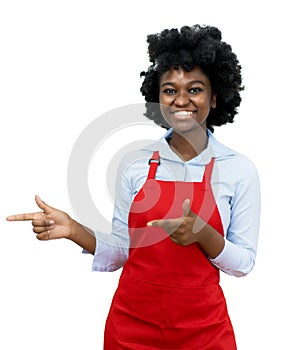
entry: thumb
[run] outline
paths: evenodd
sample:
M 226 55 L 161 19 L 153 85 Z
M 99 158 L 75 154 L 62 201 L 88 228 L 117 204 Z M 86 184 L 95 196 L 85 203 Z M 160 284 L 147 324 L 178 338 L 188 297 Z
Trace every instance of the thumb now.
M 182 205 L 182 209 L 183 217 L 192 216 L 194 216 L 191 210 L 191 203 L 190 199 L 186 198 L 188 199 L 185 199 Z
M 48 214 L 55 208 L 53 208 L 45 203 L 46 202 L 42 201 L 38 195 L 36 195 L 35 198 L 36 203 L 38 207 L 46 213 Z

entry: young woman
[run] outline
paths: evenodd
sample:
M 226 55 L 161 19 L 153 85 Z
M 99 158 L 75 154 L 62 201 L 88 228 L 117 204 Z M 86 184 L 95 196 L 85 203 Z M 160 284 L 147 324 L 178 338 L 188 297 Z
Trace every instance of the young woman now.
M 146 116 L 168 130 L 161 140 L 129 156 L 129 161 L 122 166 L 118 176 L 112 235 L 89 230 L 74 220 L 67 214 L 49 206 L 36 196 L 36 201 L 42 212 L 12 215 L 7 220 L 31 220 L 38 239 L 43 240 L 66 238 L 72 240 L 94 256 L 93 269 L 99 271 L 111 271 L 123 267 L 119 285 L 115 294 L 106 323 L 104 348 L 108 350 L 175 349 L 179 350 L 236 349 L 236 343 L 224 296 L 219 285 L 219 269 L 233 276 L 244 276 L 252 270 L 255 260 L 259 226 L 260 196 L 258 176 L 255 167 L 247 158 L 219 143 L 213 136 L 213 126 L 220 126 L 233 120 L 241 101 L 240 94 L 242 89 L 241 68 L 236 56 L 229 45 L 222 41 L 220 31 L 214 27 L 196 25 L 177 29 L 165 30 L 158 34 L 148 35 L 149 53 L 151 65 L 146 72 L 141 73 L 144 79 L 141 89 L 146 101 Z

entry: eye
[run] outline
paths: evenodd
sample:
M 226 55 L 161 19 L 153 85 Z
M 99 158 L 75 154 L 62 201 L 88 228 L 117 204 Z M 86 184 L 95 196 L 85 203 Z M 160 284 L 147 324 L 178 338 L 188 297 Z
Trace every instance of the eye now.
M 204 90 L 200 87 L 192 87 L 189 91 L 189 93 L 194 94 L 196 94 Z
M 162 93 L 169 95 L 172 95 L 176 93 L 176 90 L 172 88 L 167 88 L 163 90 Z

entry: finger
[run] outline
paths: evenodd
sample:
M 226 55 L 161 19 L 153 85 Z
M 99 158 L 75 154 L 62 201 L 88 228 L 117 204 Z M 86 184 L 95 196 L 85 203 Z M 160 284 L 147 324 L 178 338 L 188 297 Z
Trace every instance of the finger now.
M 147 223 L 147 226 L 150 227 L 161 227 L 168 226 L 169 222 L 168 221 L 170 220 L 165 220 L 161 219 L 163 220 L 154 220 Z
M 43 232 L 41 232 L 35 236 L 39 240 L 51 240 L 58 239 L 62 237 L 60 233 L 60 236 L 58 231 L 54 228 L 56 227 L 52 227 L 49 229 L 46 228 Z
M 194 216 L 193 212 L 191 210 L 191 203 L 190 199 L 185 199 L 182 205 L 182 209 L 183 217 L 187 217 L 190 216 L 190 217 Z
M 42 200 L 40 198 L 37 194 L 35 197 L 35 199 L 36 203 L 40 209 L 44 211 L 44 212 L 48 214 L 55 209 L 53 208 L 47 204 Z
M 50 239 L 51 231 L 49 230 L 47 231 L 42 232 L 38 234 L 37 234 L 36 238 L 39 240 L 46 240 L 46 241 Z
M 56 223 L 55 222 L 54 220 L 50 220 L 49 218 L 45 219 L 40 219 L 42 220 L 36 219 L 32 221 L 32 225 L 35 227 L 40 226 L 45 226 L 47 227 L 52 225 Z
M 173 232 L 171 235 L 170 233 L 170 238 L 173 242 L 178 244 L 177 234 L 176 236 Z
M 162 227 L 166 232 L 170 234 L 177 230 L 177 229 L 181 224 L 183 220 L 181 218 L 179 219 L 166 219 L 154 220 L 147 223 L 147 226 L 150 227 Z
M 47 231 L 51 231 L 53 228 L 53 226 L 38 226 L 33 228 L 33 232 L 39 234 Z
M 25 214 L 21 214 L 11 215 L 6 218 L 7 221 L 26 221 L 33 220 L 34 218 L 35 213 L 23 213 Z

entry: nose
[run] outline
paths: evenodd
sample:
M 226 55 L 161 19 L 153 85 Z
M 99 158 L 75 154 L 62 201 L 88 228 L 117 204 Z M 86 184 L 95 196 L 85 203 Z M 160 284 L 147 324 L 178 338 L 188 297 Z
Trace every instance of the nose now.
M 191 101 L 190 100 L 188 93 L 185 91 L 179 91 L 177 95 L 175 97 L 174 103 L 175 105 L 183 107 L 189 105 Z

